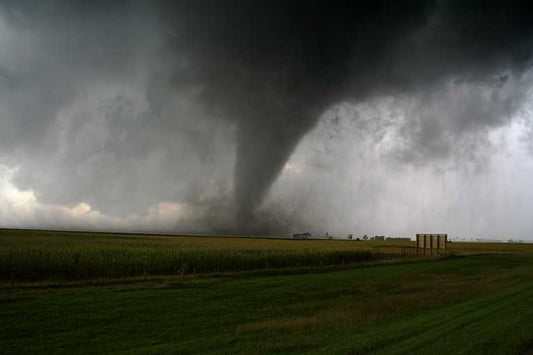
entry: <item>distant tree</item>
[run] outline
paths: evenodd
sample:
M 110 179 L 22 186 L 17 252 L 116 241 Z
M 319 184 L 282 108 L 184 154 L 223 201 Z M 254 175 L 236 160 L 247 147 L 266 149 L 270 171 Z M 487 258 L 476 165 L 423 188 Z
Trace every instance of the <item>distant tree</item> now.
M 352 240 L 353 236 L 354 235 L 350 234 L 347 236 L 347 239 Z
M 364 241 L 368 240 L 368 236 L 366 234 L 363 236 L 363 240 L 366 240 Z

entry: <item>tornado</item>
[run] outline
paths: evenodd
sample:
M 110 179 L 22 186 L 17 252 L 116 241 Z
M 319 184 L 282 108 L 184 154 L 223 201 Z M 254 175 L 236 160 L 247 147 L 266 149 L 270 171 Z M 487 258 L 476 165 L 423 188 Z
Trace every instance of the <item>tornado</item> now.
M 524 1 L 497 2 L 467 1 L 246 1 L 187 1 L 163 8 L 176 33 L 172 47 L 175 53 L 188 58 L 188 63 L 178 75 L 186 86 L 193 82 L 203 87 L 199 99 L 211 112 L 236 124 L 237 157 L 234 172 L 234 198 L 242 221 L 249 219 L 263 200 L 299 141 L 315 124 L 323 112 L 334 104 L 345 101 L 362 101 L 371 96 L 415 92 L 455 77 L 475 81 L 508 71 L 518 73 L 531 65 L 531 24 L 527 17 L 531 6 Z

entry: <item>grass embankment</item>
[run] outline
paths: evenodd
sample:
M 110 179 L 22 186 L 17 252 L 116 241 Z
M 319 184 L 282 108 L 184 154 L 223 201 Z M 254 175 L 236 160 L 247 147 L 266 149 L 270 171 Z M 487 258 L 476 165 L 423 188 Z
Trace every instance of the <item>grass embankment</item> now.
M 5 354 L 16 353 L 258 353 L 429 353 L 433 354 L 518 353 L 533 344 L 533 279 L 533 254 L 493 254 L 451 258 L 442 260 L 374 267 L 315 274 L 238 278 L 193 279 L 187 282 L 176 280 L 118 286 L 23 290 L 4 290 L 0 299 L 0 351 Z

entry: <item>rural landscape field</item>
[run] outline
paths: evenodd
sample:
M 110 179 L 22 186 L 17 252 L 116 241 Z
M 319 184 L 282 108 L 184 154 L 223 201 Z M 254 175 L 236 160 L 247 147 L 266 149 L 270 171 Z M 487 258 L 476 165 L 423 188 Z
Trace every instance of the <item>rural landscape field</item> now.
M 325 240 L 306 240 L 117 234 L 18 230 L 0 230 L 1 293 L 0 298 L 0 349 L 3 354 L 38 353 L 382 353 L 527 353 L 533 346 L 533 244 L 449 243 L 446 254 L 427 256 L 404 253 L 414 246 L 414 242 Z
M 191 0 L 0 0 L 0 355 L 21 354 L 501 354 L 533 355 L 533 0 Z

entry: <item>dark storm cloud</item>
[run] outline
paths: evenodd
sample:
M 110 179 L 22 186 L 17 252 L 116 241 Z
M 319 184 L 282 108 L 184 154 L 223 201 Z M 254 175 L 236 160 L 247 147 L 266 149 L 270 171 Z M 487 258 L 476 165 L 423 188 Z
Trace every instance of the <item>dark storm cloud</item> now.
M 10 1 L 0 3 L 2 14 L 7 26 L 13 30 L 12 38 L 5 38 L 8 44 L 2 57 L 0 80 L 2 91 L 2 108 L 6 110 L 7 118 L 18 122 L 13 130 L 1 130 L 1 144 L 9 146 L 26 142 L 38 142 L 42 133 L 54 118 L 60 108 L 68 104 L 75 96 L 79 88 L 87 82 L 109 80 L 129 74 L 133 68 L 137 52 L 145 48 L 152 29 L 144 24 L 140 11 L 141 7 L 132 5 L 120 6 L 114 2 L 97 5 L 88 5 L 83 2 L 55 1 Z M 125 14 L 130 9 L 132 14 Z
M 133 213 L 144 213 L 148 206 L 164 200 L 196 201 L 211 189 L 217 189 L 218 174 L 226 172 L 224 165 L 232 166 L 232 157 L 217 156 L 217 162 L 213 163 L 215 150 L 218 154 L 230 153 L 218 143 L 226 129 L 208 118 L 200 120 L 196 114 L 176 101 L 165 80 L 158 82 L 159 71 L 169 71 L 154 58 L 162 36 L 153 6 L 147 2 L 108 2 L 34 1 L 2 3 L 1 20 L 4 27 L 0 39 L 2 45 L 0 87 L 0 140 L 1 158 L 7 165 L 20 167 L 16 179 L 18 187 L 34 189 L 42 201 L 70 205 L 83 201 L 106 213 L 122 216 Z M 157 101 L 146 94 L 152 85 L 159 89 Z
M 225 3 L 213 1 L 185 1 L 174 7 L 164 7 L 165 14 L 175 27 L 176 35 L 169 45 L 170 49 L 188 58 L 187 64 L 173 76 L 175 86 L 201 85 L 202 89 L 198 99 L 214 112 L 229 117 L 237 122 L 237 161 L 235 169 L 235 191 L 238 204 L 249 212 L 261 201 L 301 137 L 313 127 L 321 113 L 333 104 L 347 100 L 363 100 L 374 95 L 405 93 L 419 93 L 449 79 L 463 80 L 499 88 L 506 86 L 509 76 L 519 77 L 522 70 L 531 64 L 532 30 L 529 5 L 525 2 L 441 2 L 419 1 L 398 2 L 382 1 L 304 1 L 235 2 Z M 442 117 L 422 119 L 417 144 L 424 149 L 446 154 L 447 147 L 441 135 L 443 124 L 454 133 L 495 124 L 515 109 L 514 101 L 521 101 L 521 92 L 485 107 L 476 107 L 479 102 L 466 100 L 462 113 L 454 118 L 454 127 L 439 121 Z
M 385 55 L 400 38 L 422 24 L 427 6 L 423 3 L 391 4 L 372 2 L 339 2 L 329 5 L 324 2 L 255 2 L 243 1 L 224 4 L 217 2 L 182 2 L 174 8 L 165 8 L 169 21 L 176 25 L 176 35 L 169 47 L 179 55 L 185 54 L 189 62 L 173 76 L 175 86 L 201 85 L 202 89 L 198 99 L 213 112 L 227 117 L 237 122 L 237 160 L 234 173 L 235 195 L 238 206 L 244 211 L 251 212 L 263 198 L 301 137 L 314 126 L 322 111 L 349 93 L 359 98 L 366 96 L 382 83 L 365 76 L 384 60 Z
M 114 1 L 0 1 L 0 30 L 0 135 L 1 158 L 7 164 L 20 166 L 17 185 L 35 189 L 40 199 L 68 205 L 83 201 L 105 212 L 120 216 L 140 212 L 159 201 L 170 200 L 199 206 L 206 219 L 195 219 L 220 230 L 241 230 L 257 223 L 257 231 L 280 231 L 288 219 L 273 212 L 262 222 L 254 222 L 252 217 L 303 136 L 313 128 L 326 109 L 343 102 L 362 102 L 385 94 L 414 98 L 404 130 L 405 146 L 392 155 L 397 162 L 424 164 L 451 154 L 453 145 L 465 136 L 505 124 L 521 104 L 529 83 L 523 72 L 532 65 L 533 31 L 530 16 L 533 5 L 526 1 L 239 1 L 181 1 L 174 2 Z M 223 227 L 213 211 L 237 211 L 237 224 Z M 233 191 L 234 202 L 227 202 L 229 191 Z

